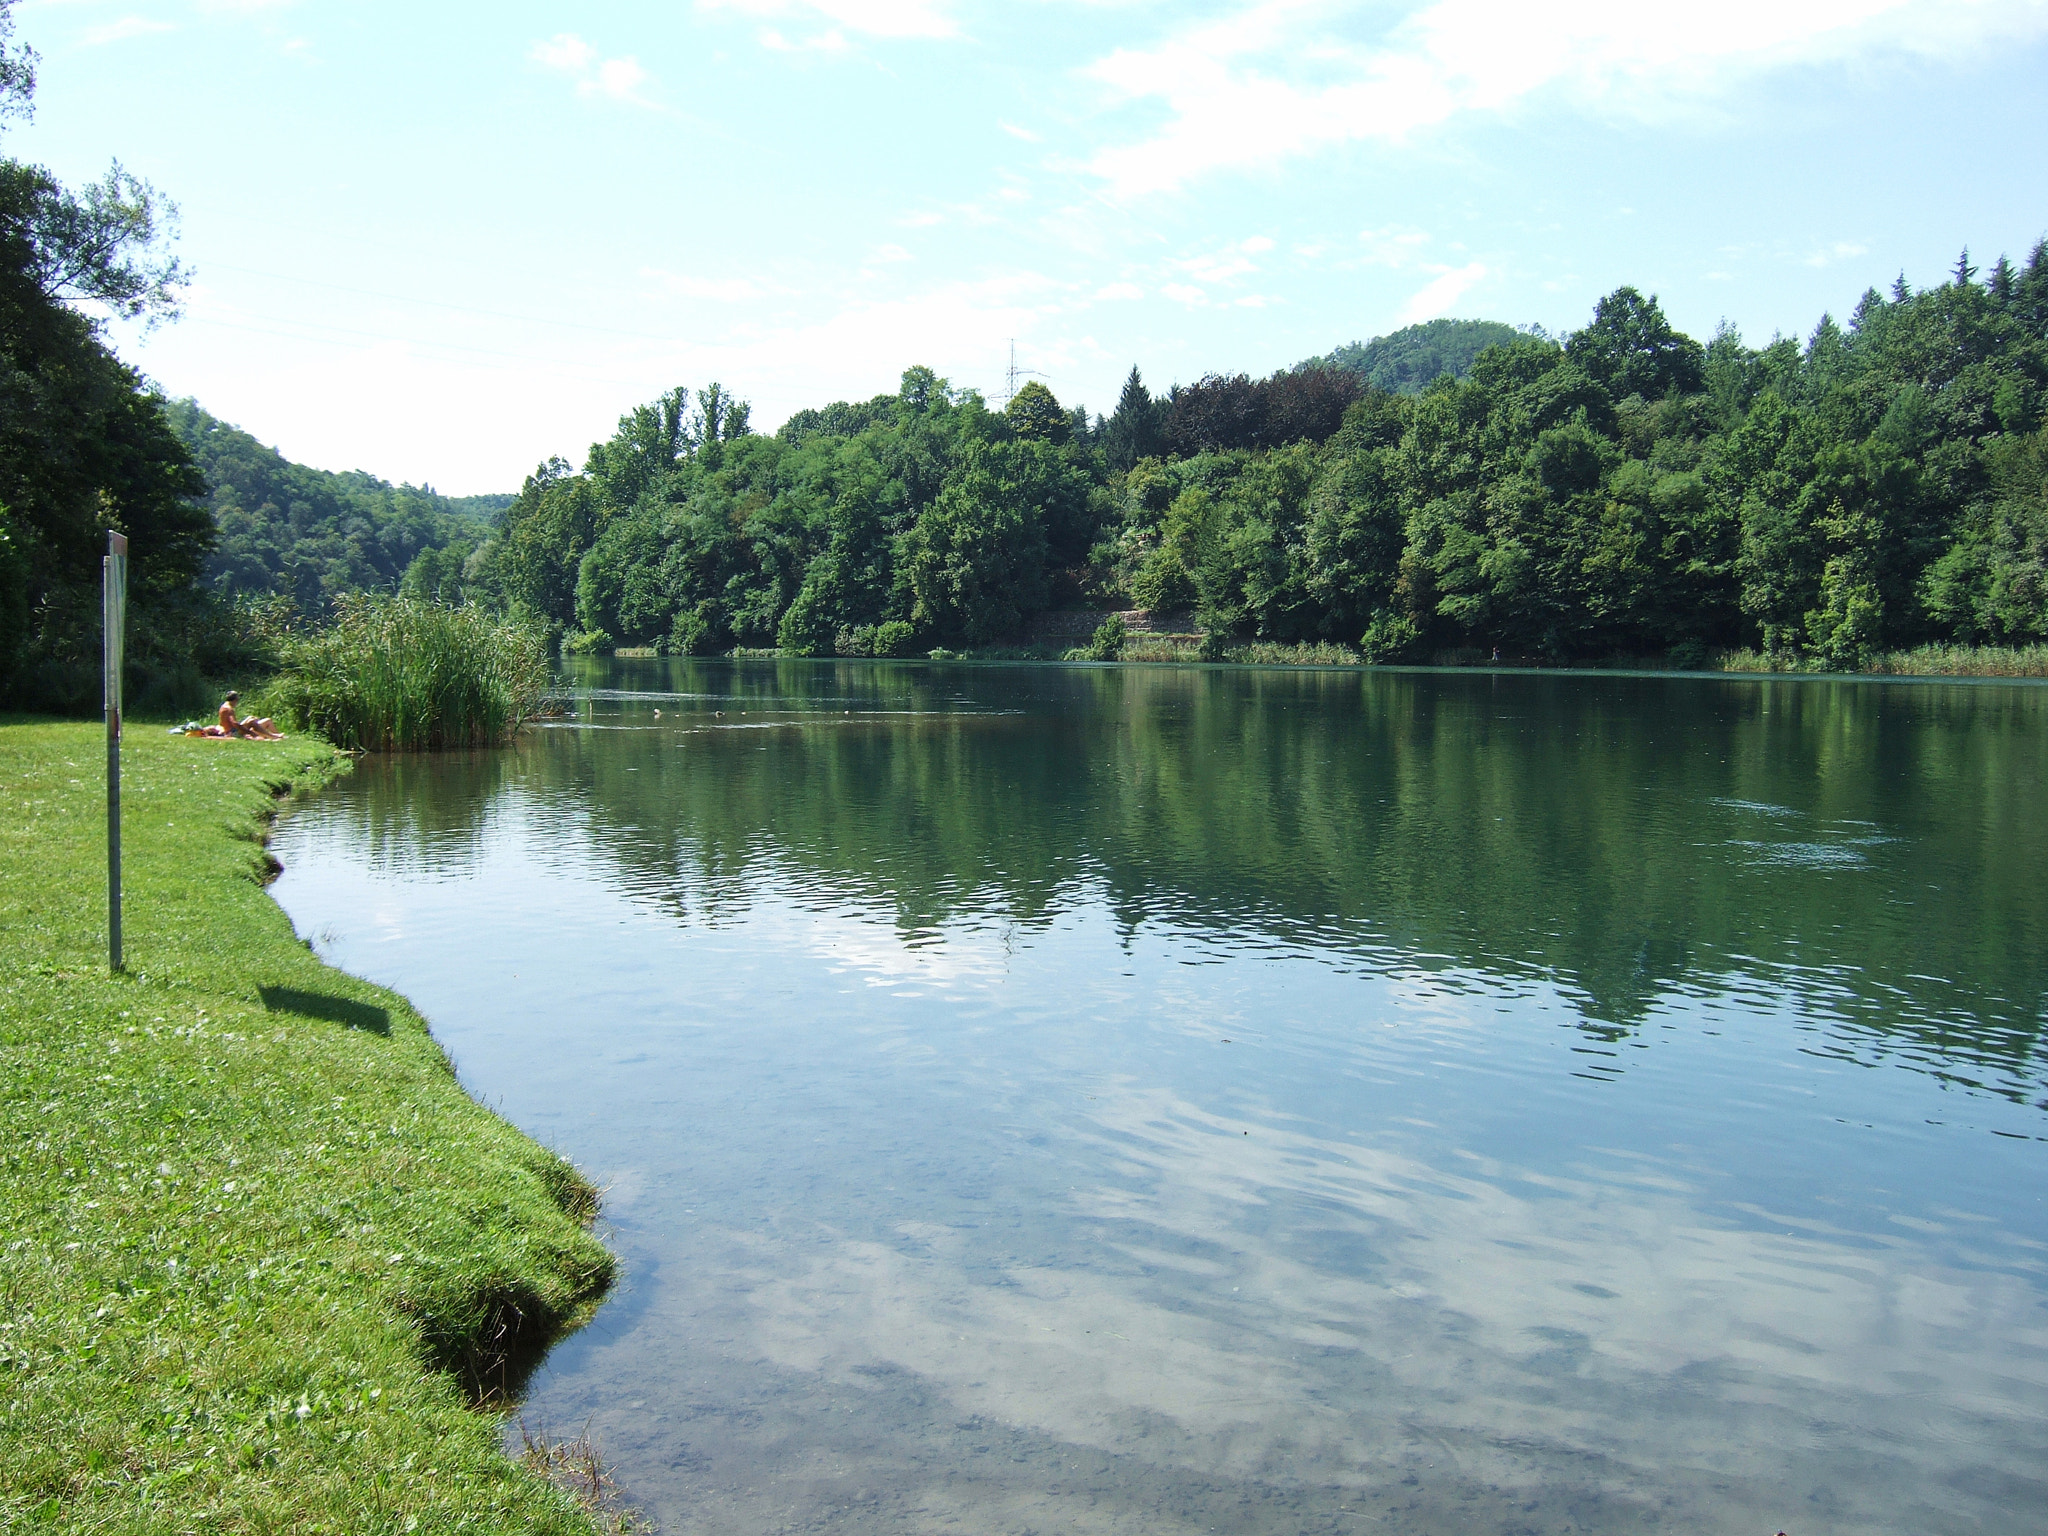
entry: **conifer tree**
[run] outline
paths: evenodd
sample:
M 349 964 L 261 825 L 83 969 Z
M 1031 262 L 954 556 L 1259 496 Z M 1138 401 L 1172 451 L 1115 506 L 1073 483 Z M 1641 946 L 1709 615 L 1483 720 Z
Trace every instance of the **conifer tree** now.
M 1100 440 L 1111 472 L 1124 472 L 1141 459 L 1157 455 L 1162 447 L 1162 411 L 1143 382 L 1139 369 L 1135 365 L 1126 380 L 1115 412 L 1103 426 Z

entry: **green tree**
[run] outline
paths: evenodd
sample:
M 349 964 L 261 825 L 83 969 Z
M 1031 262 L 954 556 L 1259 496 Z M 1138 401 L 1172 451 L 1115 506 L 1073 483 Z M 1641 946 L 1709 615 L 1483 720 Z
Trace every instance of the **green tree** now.
M 1875 558 L 1878 530 L 1868 511 L 1849 512 L 1837 500 L 1818 526 L 1830 545 L 1819 583 L 1820 606 L 1806 614 L 1806 633 L 1815 653 L 1831 670 L 1853 670 L 1865 666 L 1880 640 L 1884 611 L 1876 580 Z
M 44 298 L 54 303 L 94 302 L 125 318 L 169 319 L 178 312 L 180 289 L 190 274 L 167 248 L 177 225 L 177 207 L 146 182 L 132 176 L 116 162 L 101 179 L 74 193 L 41 168 L 0 161 L 0 172 L 10 184 L 4 193 L 9 224 L 26 239 L 24 274 Z
M 950 481 L 905 537 L 902 564 L 913 602 L 910 621 L 940 640 L 985 644 L 1018 631 L 1026 615 L 1044 605 L 1046 542 L 1038 507 L 1016 494 L 1015 483 L 1004 478 L 990 448 L 972 447 L 958 475 Z
M 4 505 L 0 505 L 0 684 L 7 682 L 30 636 L 30 614 L 29 607 L 31 572 L 23 540 L 14 529 L 12 516 Z
M 698 442 L 688 414 L 689 389 L 678 387 L 622 416 L 612 440 L 591 446 L 585 468 L 608 504 L 621 511 L 632 507 L 672 475 Z
M 666 547 L 664 520 L 658 508 L 645 508 L 610 520 L 578 564 L 575 597 L 575 620 L 581 631 L 604 633 L 615 643 L 642 646 L 657 642 L 672 628 L 675 604 L 662 579 L 661 559 Z
M 108 349 L 87 309 L 160 318 L 174 310 L 182 269 L 161 251 L 169 209 L 152 190 L 115 169 L 105 181 L 75 196 L 39 168 L 0 158 L 0 506 L 7 508 L 6 604 L 17 617 L 0 624 L 0 688 L 15 702 L 70 709 L 90 707 L 96 697 L 97 586 L 106 530 L 131 537 L 131 654 L 139 698 L 158 680 L 192 676 L 217 628 L 192 586 L 214 535 L 211 521 L 192 499 L 203 487 L 189 456 L 169 427 L 162 398 Z M 8 47 L 10 6 L 0 5 L 0 115 L 24 115 L 34 81 L 34 56 Z
M 896 393 L 797 413 L 772 439 L 754 435 L 722 389 L 672 394 L 629 415 L 579 478 L 562 466 L 532 482 L 493 540 L 463 565 L 464 587 L 620 634 L 666 633 L 671 647 L 696 651 L 778 640 L 789 650 L 874 653 L 884 632 L 951 644 L 1008 637 L 1037 606 L 1125 593 L 1147 608 L 1195 608 L 1213 636 L 1356 640 L 1376 659 L 1474 647 L 1564 659 L 1661 651 L 1699 661 L 1714 647 L 1759 644 L 1776 655 L 1846 664 L 1878 647 L 1933 638 L 2014 638 L 2041 634 L 2044 502 L 2032 452 L 2048 402 L 2048 242 L 2021 263 L 1961 264 L 1945 283 L 1863 295 L 1843 325 L 1824 315 L 1808 337 L 1751 348 L 1726 327 L 1702 347 L 1633 287 L 1611 292 L 1566 344 L 1504 328 L 1420 328 L 1409 356 L 1456 364 L 1357 397 L 1356 375 L 1328 366 L 1268 376 L 1212 374 L 1157 401 L 1135 369 L 1099 434 L 1036 384 L 999 416 L 925 367 L 905 369 Z M 251 505 L 218 508 L 226 545 L 298 514 L 281 501 L 268 521 Z M 353 554 L 302 541 L 290 558 L 336 572 Z M 1494 343 L 1450 355 L 1485 332 Z
M 832 656 L 837 630 L 827 609 L 828 603 L 817 587 L 806 584 L 786 608 L 778 625 L 777 644 L 786 654 L 808 657 Z
M 1128 637 L 1126 622 L 1120 613 L 1111 613 L 1097 628 L 1087 646 L 1083 648 L 1084 659 L 1100 662 L 1118 660 Z
M 1717 455 L 1713 474 L 1724 500 L 1734 502 L 1741 529 L 1741 549 L 1736 563 L 1742 612 L 1760 630 L 1763 649 L 1772 654 L 1797 654 L 1805 638 L 1804 617 L 1817 603 L 1822 551 L 1808 492 L 1817 445 L 1817 426 L 1773 391 L 1766 393 Z
M 1163 447 L 1164 402 L 1155 401 L 1143 382 L 1139 369 L 1134 365 L 1125 382 L 1115 411 L 1103 425 L 1100 444 L 1111 472 L 1127 472 L 1141 460 L 1157 455 Z
M 557 457 L 544 462 L 526 480 L 505 517 L 495 550 L 496 580 L 510 611 L 558 630 L 574 622 L 576 591 L 584 555 L 592 548 L 609 520 L 598 486 L 588 477 L 573 473 L 567 461 Z
M 1917 594 L 1935 625 L 1967 642 L 2014 643 L 2048 638 L 2048 432 L 2024 437 L 2007 436 L 1987 448 L 1990 488 L 1962 524 L 1952 545 L 1927 569 Z
M 871 627 L 892 617 L 896 548 L 886 529 L 882 503 L 883 479 L 879 465 L 861 449 L 851 449 L 840 457 L 840 490 L 825 518 L 826 546 L 811 562 L 790 611 L 803 610 L 794 621 L 786 614 L 778 629 L 777 644 L 800 655 L 832 655 L 838 633 Z
M 1300 578 L 1304 594 L 1316 614 L 1314 630 L 1321 637 L 1349 640 L 1390 603 L 1405 531 L 1398 448 L 1358 442 L 1326 458 L 1313 483 L 1299 545 Z
M 208 590 L 224 598 L 245 599 L 284 592 L 302 612 L 319 616 L 343 592 L 392 589 L 429 552 L 438 557 L 421 570 L 420 582 L 431 569 L 437 590 L 461 575 L 469 554 L 489 531 L 491 514 L 510 504 L 512 497 L 478 497 L 459 504 L 426 487 L 394 486 L 362 472 L 332 473 L 292 463 L 250 435 L 210 415 L 193 400 L 179 400 L 165 407 L 170 425 L 206 482 L 206 504 L 217 533 L 200 578 Z M 464 552 L 444 563 L 437 552 L 457 547 Z
M 1500 322 L 1439 318 L 1405 328 L 1388 335 L 1339 347 L 1323 357 L 1308 360 L 1302 367 L 1322 366 L 1350 371 L 1372 388 L 1389 394 L 1416 395 L 1441 376 L 1457 381 L 1466 378 L 1477 358 L 1491 348 L 1513 344 L 1524 335 L 1514 327 Z
M 750 436 L 751 405 L 732 396 L 714 381 L 699 392 L 697 406 L 690 419 L 687 441 L 714 466 L 722 456 L 722 445 Z
M 406 568 L 399 586 L 400 595 L 409 599 L 445 606 L 460 606 L 466 597 L 465 568 L 473 550 L 467 543 L 457 543 L 446 547 L 423 549 Z
M 1020 438 L 1033 439 L 1057 445 L 1067 443 L 1072 435 L 1073 422 L 1049 388 L 1041 382 L 1032 379 L 1021 388 L 1006 407 L 1004 415 L 1013 432 Z
M 26 46 L 14 46 L 11 41 L 14 30 L 12 11 L 13 0 L 0 0 L 0 123 L 11 117 L 25 118 L 32 114 L 38 55 Z
M 1633 394 L 1653 400 L 1673 391 L 1692 394 L 1702 387 L 1704 355 L 1701 345 L 1673 329 L 1654 296 L 1646 298 L 1633 287 L 1623 286 L 1597 302 L 1593 322 L 1567 340 L 1566 354 L 1618 400 Z

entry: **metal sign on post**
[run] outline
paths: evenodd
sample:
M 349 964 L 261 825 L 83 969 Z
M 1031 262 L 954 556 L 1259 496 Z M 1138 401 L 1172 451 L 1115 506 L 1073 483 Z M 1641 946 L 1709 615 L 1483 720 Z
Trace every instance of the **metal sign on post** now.
M 109 531 L 108 552 L 103 561 L 104 700 L 107 742 L 107 821 L 109 948 L 110 969 L 116 973 L 123 969 L 121 820 L 120 813 L 120 747 L 122 725 L 128 542 L 124 535 Z

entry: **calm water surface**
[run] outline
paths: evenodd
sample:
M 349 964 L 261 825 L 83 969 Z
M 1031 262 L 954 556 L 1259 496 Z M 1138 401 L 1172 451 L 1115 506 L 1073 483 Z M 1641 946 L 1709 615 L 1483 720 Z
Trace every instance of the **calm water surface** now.
M 621 1289 L 536 1377 L 527 1417 L 598 1438 L 632 1496 L 669 1532 L 1019 1532 L 2042 1532 L 2048 1509 L 2048 689 L 1624 677 L 647 661 L 583 664 L 578 716 L 497 753 L 365 764 L 281 828 L 279 900 L 326 957 L 416 1000 L 474 1091 L 603 1182 Z

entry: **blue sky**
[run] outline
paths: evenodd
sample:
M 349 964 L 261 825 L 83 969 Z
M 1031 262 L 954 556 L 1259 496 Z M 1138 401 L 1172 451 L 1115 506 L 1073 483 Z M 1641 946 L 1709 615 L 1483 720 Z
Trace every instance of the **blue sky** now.
M 793 408 L 888 390 L 912 362 L 999 397 L 1009 344 L 1065 401 L 1107 410 L 1134 361 L 1156 388 L 1216 370 L 1261 372 L 1440 313 L 1573 328 L 1621 282 L 1657 292 L 1678 324 L 1704 339 L 1725 318 L 1754 342 L 1846 312 L 1866 286 L 1939 281 L 1966 242 L 1977 258 L 2024 254 L 2048 229 L 2048 0 L 1723 0 L 1719 3 L 1264 0 L 670 0 L 663 5 L 320 0 L 21 0 L 18 34 L 43 54 L 36 121 L 7 135 L 6 150 L 83 181 L 117 157 L 183 205 L 182 254 L 198 272 L 183 320 L 150 334 L 115 327 L 119 349 L 156 379 L 304 461 L 466 492 L 508 489 L 550 452 L 576 459 L 630 406 L 672 385 L 723 381 L 771 428 Z

